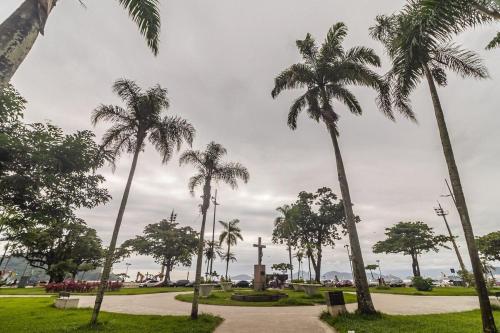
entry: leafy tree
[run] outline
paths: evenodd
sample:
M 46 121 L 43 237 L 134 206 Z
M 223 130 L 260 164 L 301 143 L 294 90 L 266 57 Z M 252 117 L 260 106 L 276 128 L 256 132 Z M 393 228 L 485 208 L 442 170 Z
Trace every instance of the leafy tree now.
M 135 82 L 121 78 L 113 84 L 113 91 L 124 101 L 126 108 L 110 105 L 101 105 L 93 111 L 92 120 L 94 125 L 101 121 L 109 121 L 114 124 L 105 133 L 102 140 L 102 148 L 113 164 L 122 152 L 133 153 L 132 163 L 116 220 L 109 248 L 107 253 L 100 285 L 97 295 L 91 321 L 92 326 L 96 325 L 105 290 L 108 282 L 114 258 L 114 253 L 118 236 L 140 152 L 144 150 L 147 138 L 161 155 L 163 163 L 167 163 L 172 156 L 175 149 L 180 150 L 182 144 L 186 142 L 191 146 L 195 131 L 192 125 L 180 117 L 168 116 L 163 116 L 162 112 L 170 107 L 166 89 L 162 88 L 158 85 L 144 92 Z
M 379 266 L 375 264 L 370 264 L 366 266 L 365 269 L 366 270 L 370 271 L 371 277 L 373 280 L 374 278 L 373 273 L 374 269 L 375 271 Z
M 393 119 L 387 85 L 382 77 L 370 69 L 370 66 L 380 67 L 380 59 L 371 48 L 359 46 L 347 50 L 341 45 L 348 32 L 344 23 L 337 23 L 329 31 L 325 41 L 319 49 L 311 35 L 307 34 L 305 39 L 297 41 L 297 46 L 303 58 L 302 62 L 292 65 L 276 77 L 272 97 L 276 98 L 282 91 L 290 89 L 305 88 L 306 92 L 294 101 L 288 115 L 288 126 L 292 129 L 296 129 L 298 114 L 305 109 L 309 116 L 316 121 L 322 121 L 326 126 L 331 138 L 335 154 L 339 181 L 347 218 L 347 225 L 353 258 L 354 277 L 357 290 L 358 308 L 361 313 L 375 313 L 369 290 L 355 221 L 347 178 L 338 141 L 339 129 L 338 125 L 339 119 L 338 109 L 331 102 L 335 100 L 346 106 L 350 112 L 356 115 L 361 115 L 362 109 L 356 97 L 348 88 L 353 85 L 369 87 L 379 92 L 379 106 L 386 116 Z
M 141 255 L 152 256 L 158 264 L 165 268 L 165 282 L 170 280 L 170 273 L 176 265 L 190 266 L 192 255 L 195 253 L 198 241 L 198 234 L 190 227 L 178 227 L 179 224 L 170 220 L 163 219 L 158 223 L 150 224 L 145 227 L 142 235 L 126 241 L 122 246 L 125 247 L 131 247 L 133 251 Z
M 486 260 L 491 261 L 500 261 L 500 231 L 496 231 L 477 238 L 477 242 L 479 251 L 485 258 Z
M 0 88 L 5 86 L 9 81 L 28 54 L 35 42 L 39 34 L 43 35 L 46 22 L 58 0 L 25 0 L 0 26 L 0 64 Z M 128 12 L 131 19 L 137 24 L 141 34 L 145 37 L 148 45 L 154 54 L 157 55 L 159 47 L 159 37 L 161 28 L 160 23 L 159 0 L 117 0 L 120 5 Z
M 225 256 L 226 266 L 226 271 L 225 276 L 227 282 L 228 279 L 228 270 L 229 262 L 231 258 L 230 252 L 231 246 L 236 246 L 238 239 L 243 240 L 243 238 L 241 234 L 241 230 L 238 225 L 240 221 L 238 219 L 234 219 L 228 222 L 219 221 L 223 228 L 223 232 L 219 235 L 219 244 L 225 243 L 227 246 L 227 251 Z M 233 262 L 236 259 L 234 258 Z
M 378 242 L 373 246 L 374 253 L 401 253 L 404 255 L 410 255 L 412 259 L 412 269 L 414 277 L 421 276 L 418 256 L 426 252 L 433 251 L 438 252 L 440 246 L 448 248 L 445 244 L 449 241 L 449 237 L 444 235 L 435 235 L 433 229 L 423 222 L 418 221 L 416 222 L 400 222 L 390 228 L 386 228 L 386 239 Z
M 205 241 L 204 253 L 206 260 L 207 267 L 206 274 L 204 275 L 208 276 L 209 274 L 209 268 L 212 262 L 218 257 L 222 257 L 224 253 L 223 253 L 221 245 L 216 241 Z
M 296 230 L 296 226 L 291 215 L 293 214 L 291 205 L 284 205 L 277 208 L 276 209 L 282 216 L 277 217 L 274 222 L 273 236 L 272 239 L 273 243 L 278 244 L 278 243 L 282 244 L 286 242 L 288 250 L 289 257 L 289 261 L 290 277 L 292 280 L 293 276 L 292 249 L 292 239 L 293 235 Z
M 282 272 L 284 274 L 289 270 L 291 265 L 286 263 L 280 263 L 278 264 L 273 264 L 271 267 L 272 270 Z
M 452 188 L 463 229 L 473 270 L 482 316 L 483 328 L 484 332 L 497 332 L 495 325 L 481 263 L 477 249 L 474 234 L 456 161 L 443 110 L 436 85 L 445 86 L 447 82 L 447 71 L 452 71 L 464 77 L 486 78 L 488 73 L 481 60 L 475 53 L 462 49 L 458 46 L 450 43 L 450 30 L 440 25 L 435 25 L 435 18 L 421 14 L 415 2 L 410 2 L 399 14 L 377 17 L 377 25 L 371 29 L 372 36 L 384 44 L 392 61 L 392 67 L 387 75 L 389 81 L 391 85 L 392 98 L 396 108 L 406 112 L 411 112 L 411 102 L 409 96 L 415 90 L 422 79 L 426 80 L 429 87 L 442 146 L 449 173 Z
M 344 211 L 344 206 L 342 202 L 337 200 L 337 196 L 328 188 L 324 187 L 317 190 L 316 193 L 310 193 L 303 191 L 299 193 L 297 202 L 293 204 L 291 217 L 296 225 L 296 230 L 291 239 L 294 245 L 300 244 L 307 249 L 307 253 L 315 271 L 315 280 L 319 283 L 321 276 L 321 271 L 323 247 L 326 246 L 334 247 L 336 240 L 340 239 L 340 229 L 344 228 L 346 223 L 346 219 Z M 359 217 L 355 217 L 356 221 L 359 221 Z
M 7 236 L 14 248 L 13 252 L 15 256 L 22 257 L 26 259 L 32 267 L 44 269 L 50 277 L 50 282 L 62 282 L 68 272 L 74 278 L 82 265 L 87 264 L 94 268 L 98 266 L 103 256 L 101 242 L 94 229 L 88 227 L 83 220 L 72 216 L 60 219 L 49 216 L 26 220 L 22 214 L 9 221 L 10 227 Z
M 203 185 L 203 201 L 201 206 L 202 220 L 199 242 L 197 252 L 197 260 L 193 299 L 191 315 L 191 319 L 197 319 L 198 315 L 199 287 L 201 280 L 201 275 L 203 255 L 203 250 L 205 229 L 207 213 L 210 203 L 212 182 L 222 182 L 230 185 L 233 189 L 237 189 L 237 180 L 240 179 L 247 183 L 249 178 L 248 170 L 244 166 L 239 163 L 229 162 L 223 162 L 222 158 L 227 154 L 227 150 L 221 145 L 211 141 L 207 146 L 205 151 L 200 151 L 190 150 L 183 153 L 180 159 L 180 165 L 191 164 L 197 168 L 198 173 L 190 178 L 188 186 L 191 193 L 193 194 L 196 187 Z

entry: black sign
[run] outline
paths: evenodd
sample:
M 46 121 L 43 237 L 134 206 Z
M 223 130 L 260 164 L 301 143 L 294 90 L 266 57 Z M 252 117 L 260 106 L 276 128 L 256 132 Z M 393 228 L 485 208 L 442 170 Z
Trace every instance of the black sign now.
M 343 292 L 341 291 L 332 291 L 330 292 L 326 292 L 326 297 L 327 305 L 331 306 L 340 305 L 345 305 L 345 301 L 344 299 Z
M 455 274 L 455 270 L 456 269 L 452 268 L 450 270 L 452 274 Z

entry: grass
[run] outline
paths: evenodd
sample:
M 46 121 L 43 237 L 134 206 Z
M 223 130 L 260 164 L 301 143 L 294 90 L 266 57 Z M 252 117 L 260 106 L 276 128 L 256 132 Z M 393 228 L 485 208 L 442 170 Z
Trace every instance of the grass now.
M 349 331 L 353 331 L 357 333 L 399 333 L 408 332 L 431 333 L 461 333 L 482 332 L 481 314 L 479 310 L 465 312 L 444 314 L 420 315 L 413 315 L 409 316 L 380 314 L 372 315 L 345 314 L 334 319 L 328 313 L 324 313 L 320 318 L 333 327 L 340 333 L 346 333 Z M 500 312 L 495 310 L 494 314 L 496 322 L 500 322 Z
M 386 289 L 381 289 L 374 287 L 369 290 L 374 293 L 395 294 L 404 295 L 427 296 L 477 296 L 475 288 L 457 287 L 435 287 L 432 291 L 428 292 L 417 291 L 414 287 L 397 287 Z M 355 288 L 343 288 L 339 289 L 335 288 L 322 288 L 322 290 L 342 290 L 348 292 L 355 292 Z M 500 288 L 497 287 L 489 289 L 490 295 L 494 295 L 496 292 L 500 292 Z
M 193 288 L 179 287 L 160 287 L 156 288 L 123 288 L 117 291 L 107 292 L 106 295 L 133 295 L 148 294 L 161 293 L 176 292 L 191 291 Z M 0 288 L 0 295 L 55 295 L 58 293 L 46 293 L 44 288 L 38 288 Z M 84 295 L 95 295 L 97 292 L 92 292 L 90 293 L 81 293 Z
M 96 330 L 87 326 L 91 316 L 91 309 L 60 310 L 52 306 L 53 298 L 2 298 L 0 302 L 0 320 L 2 332 L 30 333 L 35 332 L 40 333 L 95 332 L 118 333 L 155 333 L 159 332 L 166 333 L 206 333 L 213 332 L 218 325 L 222 322 L 221 318 L 209 315 L 201 315 L 198 320 L 193 321 L 187 316 L 165 316 L 143 315 L 132 315 L 101 312 L 99 319 L 100 323 Z
M 214 291 L 208 298 L 200 298 L 200 304 L 206 304 L 228 306 L 254 306 L 258 307 L 281 306 L 310 306 L 318 304 L 325 304 L 325 300 L 322 294 L 319 294 L 311 297 L 307 296 L 304 292 L 300 291 L 283 290 L 283 292 L 287 293 L 289 297 L 272 302 L 250 302 L 236 301 L 231 299 L 232 292 Z M 193 294 L 189 293 L 190 294 L 181 294 L 176 296 L 176 299 L 185 302 L 192 302 Z M 352 303 L 356 302 L 356 296 L 351 294 L 344 294 L 346 303 Z M 246 290 L 247 292 L 251 292 L 250 290 Z M 237 291 L 241 293 L 245 291 Z

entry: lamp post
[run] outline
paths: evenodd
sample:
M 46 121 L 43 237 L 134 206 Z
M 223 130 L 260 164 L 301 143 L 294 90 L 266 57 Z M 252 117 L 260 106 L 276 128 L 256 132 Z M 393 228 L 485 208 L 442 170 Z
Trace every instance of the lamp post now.
M 128 276 L 128 272 L 129 268 L 131 265 L 131 263 L 125 263 L 126 267 L 125 278 L 129 277 Z
M 216 214 L 216 210 L 218 205 L 220 205 L 217 200 L 217 189 L 215 190 L 215 194 L 212 198 L 212 201 L 214 206 L 213 225 L 212 236 L 211 249 L 211 253 L 212 257 L 210 259 L 210 276 L 212 275 L 213 271 L 213 260 L 215 256 L 214 251 L 214 240 L 215 230 Z
M 351 272 L 353 281 L 353 283 L 355 279 L 354 276 L 352 264 L 352 257 L 349 250 L 349 245 L 347 244 L 343 246 L 347 249 L 347 251 L 348 257 L 350 265 Z

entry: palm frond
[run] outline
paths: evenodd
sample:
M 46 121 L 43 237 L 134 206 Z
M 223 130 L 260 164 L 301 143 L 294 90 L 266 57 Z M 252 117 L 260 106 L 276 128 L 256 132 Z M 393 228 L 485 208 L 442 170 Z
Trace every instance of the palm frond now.
M 91 121 L 94 126 L 101 121 L 108 121 L 115 122 L 126 123 L 130 124 L 134 122 L 133 118 L 131 118 L 127 111 L 118 106 L 108 105 L 103 104 L 93 110 L 91 117 Z
M 183 153 L 179 159 L 179 165 L 181 166 L 187 164 L 192 164 L 198 166 L 202 166 L 204 162 L 203 161 L 203 154 L 199 151 L 192 150 L 188 150 Z
M 198 174 L 190 178 L 188 185 L 189 190 L 192 195 L 194 195 L 194 192 L 196 188 L 204 183 L 205 179 L 205 175 L 203 174 Z
M 223 181 L 229 185 L 233 188 L 237 188 L 237 180 L 239 179 L 246 183 L 248 182 L 250 176 L 248 171 L 246 167 L 241 164 L 237 162 L 230 162 L 221 165 L 214 171 L 213 176 L 216 181 Z
M 178 152 L 183 144 L 186 141 L 191 147 L 195 132 L 194 127 L 187 121 L 179 117 L 164 117 L 161 121 L 154 126 L 149 137 L 150 141 L 160 153 L 162 155 L 163 163 L 166 163 L 171 157 L 175 148 Z
M 275 79 L 275 85 L 273 89 L 271 94 L 274 99 L 284 90 L 302 88 L 315 83 L 315 79 L 314 74 L 310 67 L 306 64 L 302 64 L 298 63 L 291 66 L 287 69 L 280 73 Z
M 463 77 L 485 78 L 489 77 L 488 72 L 481 59 L 475 52 L 460 49 L 457 45 L 448 44 L 437 48 L 435 51 L 433 60 L 455 72 Z
M 490 50 L 492 49 L 500 46 L 500 32 L 498 32 L 494 39 L 491 41 L 489 43 L 486 48 L 486 49 Z
M 348 50 L 345 55 L 345 60 L 351 62 L 365 65 L 366 64 L 378 67 L 382 66 L 381 65 L 380 57 L 377 55 L 373 49 L 361 46 L 357 46 L 359 47 L 354 47 Z
M 147 44 L 152 51 L 154 55 L 157 55 L 159 50 L 159 37 L 161 29 L 161 21 L 159 9 L 160 4 L 160 0 L 118 0 L 121 5 L 128 11 L 129 15 L 138 26 L 141 33 L 146 39 Z
M 134 81 L 126 79 L 119 79 L 114 82 L 113 86 L 113 90 L 127 105 L 131 109 L 137 111 L 138 102 L 142 93 L 140 88 Z
M 311 34 L 308 33 L 305 38 L 304 40 L 297 40 L 296 43 L 300 53 L 303 57 L 306 62 L 310 63 L 314 63 L 317 55 L 318 54 L 318 50 L 315 44 L 315 42 L 314 38 L 312 38 Z

